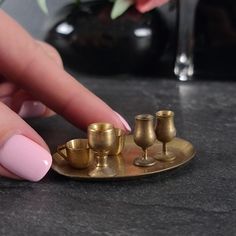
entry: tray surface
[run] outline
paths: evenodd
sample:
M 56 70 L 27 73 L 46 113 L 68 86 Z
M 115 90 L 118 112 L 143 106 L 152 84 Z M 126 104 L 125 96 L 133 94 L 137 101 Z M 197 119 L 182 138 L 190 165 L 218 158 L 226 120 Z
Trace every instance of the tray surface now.
M 126 137 L 126 141 L 125 146 L 121 154 L 117 156 L 109 156 L 108 159 L 109 167 L 115 169 L 118 175 L 111 177 L 92 177 L 87 174 L 93 167 L 93 165 L 86 169 L 79 170 L 74 168 L 70 166 L 66 160 L 57 152 L 53 154 L 53 160 L 52 169 L 59 174 L 72 178 L 78 179 L 99 180 L 115 179 L 119 179 L 126 178 L 124 179 L 139 177 L 158 173 L 176 168 L 186 163 L 192 159 L 196 153 L 195 149 L 191 143 L 185 140 L 180 138 L 176 138 L 169 142 L 167 146 L 168 150 L 175 154 L 176 157 L 174 161 L 170 162 L 162 162 L 158 161 L 154 166 L 148 167 L 139 167 L 134 165 L 133 162 L 136 157 L 140 156 L 142 152 L 140 148 L 134 143 L 132 134 Z M 148 149 L 148 155 L 154 157 L 161 152 L 162 148 L 162 144 L 156 140 L 155 144 Z M 65 149 L 61 151 L 65 153 Z

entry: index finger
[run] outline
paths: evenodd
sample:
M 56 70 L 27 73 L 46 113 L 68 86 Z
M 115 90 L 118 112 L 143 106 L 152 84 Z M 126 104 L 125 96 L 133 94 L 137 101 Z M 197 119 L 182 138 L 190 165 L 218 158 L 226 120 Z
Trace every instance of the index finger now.
M 110 122 L 115 126 L 130 131 L 130 129 L 126 121 L 122 120 L 111 108 L 100 99 L 79 83 L 70 75 L 61 68 L 38 46 L 30 35 L 16 22 L 0 9 L 0 70 L 3 75 L 29 92 L 35 97 L 44 103 L 53 110 L 60 114 L 77 126 L 82 128 L 86 128 L 88 124 L 95 122 Z

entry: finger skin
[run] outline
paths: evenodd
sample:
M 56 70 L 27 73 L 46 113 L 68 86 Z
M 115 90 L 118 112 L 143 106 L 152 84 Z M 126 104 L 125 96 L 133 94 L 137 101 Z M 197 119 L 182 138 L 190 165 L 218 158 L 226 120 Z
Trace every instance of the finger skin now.
M 11 96 L 17 89 L 15 85 L 13 83 L 7 82 L 3 82 L 1 83 L 0 84 L 0 98 L 5 97 Z
M 8 80 L 2 76 L 0 76 L 0 101 L 1 101 L 9 106 L 13 111 L 18 112 L 19 112 L 22 107 L 23 105 L 24 107 L 24 102 L 28 103 L 29 102 L 33 103 L 38 99 L 35 99 L 31 96 L 25 91 L 21 89 L 17 88 L 17 87 L 14 83 L 6 81 Z M 59 54 L 54 47 L 44 42 L 36 40 L 36 43 L 44 50 L 46 54 L 52 58 L 62 69 L 63 65 L 62 60 Z M 37 115 L 40 116 L 46 117 L 50 116 L 55 115 L 55 112 L 48 108 L 46 108 L 44 113 Z M 28 111 L 29 114 L 25 117 L 24 115 L 23 118 L 35 117 L 34 115 L 34 111 Z M 11 101 L 10 103 L 5 101 Z
M 36 40 L 36 43 L 42 47 L 42 48 L 48 56 L 52 58 L 62 69 L 63 67 L 63 63 L 61 58 L 59 54 L 56 49 L 47 43 L 40 41 Z
M 24 118 L 41 117 L 47 117 L 55 115 L 55 112 L 48 108 L 38 101 L 32 97 L 26 92 L 23 90 L 19 89 L 15 89 L 14 93 L 11 88 L 11 86 L 5 86 L 8 84 L 6 83 L 2 84 L 0 84 L 0 91 L 2 91 L 5 96 L 0 96 L 0 102 L 4 103 L 6 105 L 14 111 L 19 115 Z M 23 110 L 25 111 L 25 115 L 21 115 Z
M 17 84 L 24 89 L 30 92 L 42 102 L 59 114 L 63 116 L 78 127 L 86 129 L 89 124 L 95 122 L 111 122 L 115 127 L 124 128 L 123 124 L 111 108 L 100 99 L 89 91 L 61 68 L 43 51 L 26 31 L 2 11 L 0 9 L 0 32 L 6 32 L 0 35 L 0 69 L 4 76 Z M 8 47 L 8 51 L 4 50 Z
M 45 149 L 49 151 L 49 149 L 47 145 L 44 141 L 33 128 L 32 128 L 16 114 L 9 108 L 5 105 L 1 103 L 0 104 L 0 115 L 1 113 L 0 120 L 0 127 L 1 125 L 0 134 L 0 145 L 6 141 L 8 139 L 15 134 L 23 134 L 27 137 L 31 139 L 35 142 L 37 143 Z
M 10 172 L 2 166 L 0 164 L 0 176 L 6 177 L 9 178 L 16 179 L 20 180 L 21 178 L 17 176 Z

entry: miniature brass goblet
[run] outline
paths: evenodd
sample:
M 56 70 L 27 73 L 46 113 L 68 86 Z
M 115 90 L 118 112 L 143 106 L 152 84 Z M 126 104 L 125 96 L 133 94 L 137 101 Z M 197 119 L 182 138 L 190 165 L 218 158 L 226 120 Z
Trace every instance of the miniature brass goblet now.
M 93 151 L 95 155 L 97 161 L 94 169 L 89 172 L 89 176 L 94 177 L 111 177 L 116 175 L 116 171 L 110 167 L 109 168 L 108 161 L 108 154 L 110 150 L 111 150 L 115 141 L 115 132 L 114 128 L 112 124 L 106 123 L 94 123 L 88 126 L 88 142 L 89 146 Z
M 161 142 L 163 143 L 162 153 L 158 154 L 156 158 L 157 160 L 162 161 L 173 161 L 175 158 L 175 154 L 167 150 L 167 143 L 174 139 L 176 135 L 176 131 L 174 123 L 174 112 L 173 112 L 169 110 L 161 110 L 163 111 L 158 111 L 156 114 L 157 121 L 155 130 L 157 139 Z
M 153 120 L 154 122 L 154 118 L 152 115 L 148 114 L 140 114 L 142 115 L 137 115 L 135 118 L 135 127 L 133 137 L 134 137 L 134 141 L 137 145 L 141 147 L 143 151 L 143 153 L 142 157 L 137 157 L 134 161 L 134 165 L 145 167 L 150 166 L 156 164 L 156 160 L 152 157 L 148 156 L 147 151 L 148 147 L 152 146 L 154 143 L 156 139 L 156 137 L 154 129 L 154 125 Z

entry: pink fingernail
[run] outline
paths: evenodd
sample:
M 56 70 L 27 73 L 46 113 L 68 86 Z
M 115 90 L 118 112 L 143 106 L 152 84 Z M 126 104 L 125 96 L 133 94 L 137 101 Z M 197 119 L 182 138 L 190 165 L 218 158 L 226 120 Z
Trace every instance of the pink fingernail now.
M 41 116 L 45 113 L 46 109 L 46 106 L 40 102 L 36 101 L 25 101 L 22 105 L 19 112 L 18 113 L 21 117 L 25 118 Z
M 52 158 L 49 152 L 39 145 L 30 139 L 22 135 L 14 135 L 6 141 L 0 148 L 0 164 L 8 170 L 18 176 L 24 179 L 32 181 L 38 181 L 44 177 L 50 168 L 52 162 Z
M 119 113 L 115 112 L 115 113 L 119 118 L 123 125 L 125 129 L 129 132 L 131 131 L 131 128 L 127 122 Z

